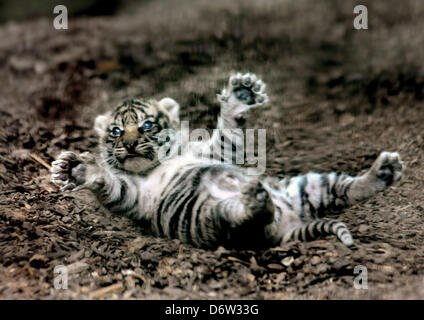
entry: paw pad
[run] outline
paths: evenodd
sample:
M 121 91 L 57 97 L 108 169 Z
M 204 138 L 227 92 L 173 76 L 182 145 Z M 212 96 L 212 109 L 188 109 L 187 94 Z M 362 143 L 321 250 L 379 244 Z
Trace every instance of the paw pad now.
M 248 73 L 243 75 L 241 73 L 237 73 L 237 74 L 230 77 L 229 82 L 228 88 L 222 91 L 220 97 L 221 101 L 227 102 L 231 95 L 235 95 L 236 99 L 247 105 L 252 106 L 257 106 L 263 104 L 267 102 L 268 98 L 265 92 L 266 85 L 259 79 L 258 79 L 256 75 Z
M 377 178 L 384 181 L 387 186 L 392 184 L 392 183 L 401 179 L 403 170 L 404 169 L 404 165 L 400 158 L 399 154 L 396 152 L 390 153 L 392 152 L 382 152 L 375 162 L 372 168 Z

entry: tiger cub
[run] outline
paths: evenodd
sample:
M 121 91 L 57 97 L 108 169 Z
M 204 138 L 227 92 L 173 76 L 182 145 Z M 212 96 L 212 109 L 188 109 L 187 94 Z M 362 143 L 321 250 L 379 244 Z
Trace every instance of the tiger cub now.
M 100 158 L 86 152 L 79 155 L 69 151 L 62 152 L 52 164 L 51 173 L 52 182 L 66 190 L 90 189 L 104 207 L 113 213 L 125 215 L 134 219 L 146 222 L 153 235 L 161 237 L 176 238 L 183 242 L 197 247 L 212 248 L 219 246 L 230 248 L 261 248 L 278 245 L 293 240 L 307 241 L 328 235 L 336 235 L 347 247 L 353 244 L 352 236 L 345 224 L 337 220 L 323 218 L 326 213 L 367 198 L 382 190 L 401 178 L 403 165 L 398 153 L 382 152 L 372 166 L 365 174 L 353 177 L 346 174 L 328 173 L 313 173 L 281 179 L 246 174 L 245 169 L 223 160 L 220 150 L 227 145 L 238 156 L 238 145 L 243 142 L 240 135 L 246 113 L 250 108 L 262 106 L 268 99 L 265 90 L 265 84 L 253 74 L 238 74 L 230 77 L 227 87 L 217 96 L 222 107 L 216 128 L 224 132 L 219 135 L 215 134 L 206 142 L 189 142 L 194 147 L 184 149 L 177 138 L 179 131 L 179 104 L 169 97 L 159 101 L 127 100 L 113 110 L 96 118 L 94 127 L 100 138 Z M 214 157 L 203 156 L 212 153 Z

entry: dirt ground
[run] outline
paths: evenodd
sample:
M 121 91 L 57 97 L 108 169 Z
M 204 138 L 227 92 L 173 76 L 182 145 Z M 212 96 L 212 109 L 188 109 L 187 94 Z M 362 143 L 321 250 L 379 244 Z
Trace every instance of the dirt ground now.
M 52 25 L 53 16 L 0 24 L 0 299 L 132 299 L 424 299 L 424 166 L 423 162 L 424 132 L 424 1 L 360 1 L 368 7 L 369 30 L 353 29 L 353 8 L 357 1 L 253 0 L 227 1 L 164 0 L 143 2 L 126 12 L 108 16 L 70 18 L 68 30 L 55 30 Z M 268 84 L 269 106 L 254 111 L 247 127 L 267 129 L 267 175 L 293 175 L 309 171 L 341 171 L 357 174 L 368 168 L 381 151 L 399 151 L 407 167 L 402 181 L 371 199 L 341 212 L 339 218 L 349 226 L 355 239 L 355 246 L 347 249 L 333 237 L 308 243 L 295 243 L 258 252 L 196 249 L 174 241 L 143 236 L 141 225 L 104 211 L 87 192 L 62 194 L 49 182 L 48 165 L 62 150 L 86 151 L 96 148 L 97 140 L 92 125 L 95 116 L 130 96 L 155 97 L 171 96 L 182 105 L 182 119 L 191 121 L 192 127 L 214 127 L 219 108 L 215 97 L 232 71 L 255 72 Z M 69 266 L 68 290 L 54 290 L 54 268 L 59 265 Z M 368 290 L 356 290 L 354 268 L 360 264 L 368 269 Z

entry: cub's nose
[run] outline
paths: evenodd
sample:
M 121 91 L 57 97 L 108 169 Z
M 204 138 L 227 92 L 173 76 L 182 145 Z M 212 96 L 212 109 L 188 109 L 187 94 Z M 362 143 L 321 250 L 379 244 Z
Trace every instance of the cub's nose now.
M 127 150 L 132 151 L 135 147 L 137 142 L 138 136 L 138 128 L 135 126 L 129 126 L 125 131 L 123 137 L 122 136 L 122 141 L 124 145 Z
M 134 143 L 124 143 L 124 147 L 129 151 L 134 151 L 136 145 L 135 141 Z

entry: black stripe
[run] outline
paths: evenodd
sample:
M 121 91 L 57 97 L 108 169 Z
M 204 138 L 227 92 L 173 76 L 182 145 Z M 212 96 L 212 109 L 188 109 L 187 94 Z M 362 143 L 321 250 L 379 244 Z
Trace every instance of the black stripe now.
M 299 235 L 301 235 L 300 228 L 297 228 L 294 232 L 292 239 L 295 240 L 301 240 L 301 236 Z
M 332 220 L 328 222 L 329 232 L 331 234 L 334 232 L 333 229 L 334 224 L 338 223 L 338 221 Z
M 158 209 L 158 216 L 157 218 L 158 228 L 161 236 L 165 235 L 163 229 L 161 222 L 161 217 L 166 215 L 166 213 L 168 210 L 169 206 L 183 197 L 184 197 L 185 193 L 185 189 L 183 190 L 178 190 L 171 193 L 165 196 L 165 197 L 162 202 L 161 200 L 160 206 Z M 163 203 L 167 204 L 162 207 Z
M 202 201 L 202 202 L 199 206 L 197 211 L 195 212 L 196 216 L 195 221 L 195 233 L 193 236 L 191 233 L 191 224 L 189 229 L 190 233 L 190 239 L 197 236 L 197 238 L 201 243 L 205 236 L 203 233 L 202 229 L 200 225 L 200 216 L 202 212 L 202 209 L 204 205 L 209 199 L 209 197 L 206 198 L 206 199 Z
M 221 162 L 225 160 L 224 156 L 226 148 L 227 149 L 229 148 L 225 146 L 232 144 L 231 145 L 231 161 L 234 162 L 237 158 L 237 154 L 238 144 L 232 139 L 226 135 L 224 131 L 219 131 L 220 135 L 215 141 L 214 145 L 218 144 L 219 142 L 220 148 L 219 153 L 217 153 L 215 147 L 211 146 L 213 152 L 214 150 L 213 156 L 214 154 L 214 159 L 221 161 Z M 236 141 L 239 136 L 235 135 L 234 135 L 236 137 Z
M 191 238 L 191 230 L 190 232 L 191 224 L 191 220 L 193 213 L 193 208 L 196 203 L 198 199 L 198 193 L 191 198 L 187 204 L 186 208 L 184 210 L 183 222 L 183 226 L 181 227 L 183 232 L 181 233 L 186 236 L 186 240 L 184 240 L 188 243 L 192 243 Z M 183 240 L 185 239 L 181 239 L 179 240 Z
M 312 230 L 313 236 L 315 239 L 319 238 L 319 237 L 321 234 L 320 230 L 321 228 L 322 221 L 316 221 L 315 223 L 314 221 L 314 226 Z
M 303 219 L 305 218 L 304 206 L 305 202 L 305 189 L 307 181 L 306 176 L 302 176 L 298 186 L 299 190 L 300 200 L 300 206 L 301 210 L 300 214 L 300 218 Z
M 340 235 L 340 237 L 341 237 L 346 234 L 349 234 L 349 231 L 346 229 L 342 231 Z
M 313 227 L 312 232 L 313 233 L 310 233 L 309 228 L 310 225 L 309 224 L 305 226 L 305 241 L 310 241 L 315 239 L 314 237 L 313 230 L 315 227 L 315 226 Z
M 346 228 L 346 226 L 342 224 L 338 225 L 340 226 L 337 226 L 335 230 L 334 230 L 336 234 L 337 234 L 339 230 L 344 228 L 345 230 Z
M 158 229 L 161 235 L 164 235 L 163 228 L 160 223 L 162 215 L 166 214 L 169 208 L 173 203 L 177 203 L 185 194 L 186 189 L 180 189 L 185 186 L 190 188 L 190 185 L 187 185 L 187 181 L 191 181 L 192 179 L 188 177 L 194 173 L 194 175 L 199 167 L 195 167 L 186 170 L 183 174 L 178 177 L 174 183 L 172 183 L 172 188 L 178 190 L 175 190 L 166 196 L 160 204 L 158 210 L 158 215 L 157 219 L 158 225 Z M 174 177 L 171 179 L 174 179 L 175 175 Z M 175 215 L 175 209 L 174 212 Z M 169 222 L 164 222 L 167 223 Z
M 348 195 L 347 197 L 347 194 L 351 187 L 354 181 L 354 177 L 345 187 L 344 193 L 343 196 L 343 200 L 347 205 L 349 201 Z
M 300 230 L 300 240 L 304 242 L 306 241 L 307 235 L 307 229 L 306 231 L 305 227 L 302 227 L 298 230 Z
M 325 231 L 325 227 L 327 223 L 328 222 L 322 221 L 322 225 L 321 223 L 319 230 L 323 236 L 324 235 L 328 232 Z
M 223 134 L 222 136 L 221 134 L 221 144 L 220 142 L 221 147 L 221 151 L 224 151 L 226 146 L 230 144 L 231 142 L 231 149 L 232 151 L 236 151 L 237 150 L 237 146 L 234 142 L 234 139 L 230 139 L 232 138 L 227 136 L 228 135 Z M 237 135 L 236 138 L 237 140 Z
M 183 209 L 184 206 L 186 205 L 187 201 L 191 201 L 191 200 L 195 195 L 197 191 L 196 189 L 192 189 L 190 193 L 189 194 L 183 193 L 183 196 L 179 197 L 179 199 L 175 201 L 174 201 L 176 205 L 178 201 L 182 200 L 178 207 L 172 209 L 172 215 L 170 219 L 168 224 L 169 226 L 169 234 L 171 238 L 176 238 L 177 233 L 178 229 L 178 225 L 179 219 L 182 214 L 184 214 Z
M 336 200 L 338 197 L 336 189 L 336 186 L 340 178 L 340 175 L 336 174 L 336 177 L 334 183 L 331 188 L 331 194 L 333 198 L 331 199 L 330 203 L 330 207 L 335 209 L 335 204 Z
M 317 217 L 316 210 L 312 203 L 309 200 L 309 196 L 310 195 L 306 194 L 306 203 L 307 203 L 309 207 L 310 215 L 314 218 L 316 218 Z
M 171 238 L 175 238 L 178 230 L 178 225 L 179 219 L 182 213 L 184 215 L 183 219 L 186 219 L 185 214 L 189 212 L 191 217 L 191 211 L 197 199 L 199 190 L 198 191 L 198 187 L 202 178 L 204 173 L 209 170 L 209 167 L 202 167 L 197 170 L 194 177 L 192 177 L 191 182 L 190 189 L 192 189 L 189 196 L 185 199 L 189 199 L 187 203 L 187 200 L 182 202 L 177 208 L 174 208 L 174 213 L 169 223 L 169 226 Z M 187 209 L 183 210 L 186 206 L 187 205 Z M 184 239 L 179 239 L 182 240 Z
M 324 216 L 325 214 L 325 208 L 326 206 L 324 202 L 324 192 L 326 192 L 326 196 L 328 200 L 330 198 L 329 191 L 329 183 L 327 174 L 321 174 L 320 178 L 322 187 L 321 186 L 321 191 L 320 202 L 319 206 L 317 210 L 317 216 L 320 218 Z
M 164 211 L 162 209 L 165 204 L 168 200 L 173 201 L 168 197 L 172 196 L 174 198 L 177 196 L 174 193 L 168 194 L 168 191 L 176 185 L 176 183 L 174 180 L 178 179 L 178 177 L 182 174 L 178 171 L 170 180 L 167 187 L 165 188 L 163 192 L 164 196 L 161 198 L 157 211 L 156 223 L 159 236 L 163 236 L 164 235 L 163 228 L 161 222 L 161 218 Z M 191 169 L 187 169 L 183 174 L 181 177 L 183 178 L 187 177 L 190 173 Z M 179 181 L 182 179 L 178 180 Z
M 317 221 L 316 220 L 315 225 L 313 229 L 313 233 L 316 238 L 317 238 L 322 235 L 321 229 L 322 231 L 322 226 L 323 222 L 321 221 Z
M 162 209 L 162 214 L 165 214 L 168 210 L 171 205 L 174 204 L 178 203 L 186 194 L 186 192 L 192 188 L 192 185 L 188 183 L 193 179 L 190 176 L 191 173 L 192 175 L 195 168 L 194 169 L 190 169 L 174 183 L 173 188 L 174 190 L 169 194 L 168 199 L 169 199 L 166 203 L 164 207 Z

